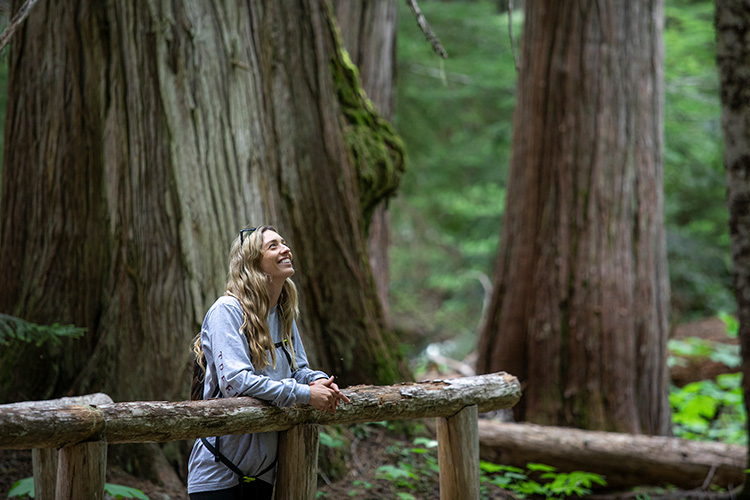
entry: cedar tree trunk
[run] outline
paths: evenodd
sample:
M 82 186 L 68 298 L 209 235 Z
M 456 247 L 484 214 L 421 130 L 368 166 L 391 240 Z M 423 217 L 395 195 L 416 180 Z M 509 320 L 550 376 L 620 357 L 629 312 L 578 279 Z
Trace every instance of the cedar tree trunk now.
M 517 419 L 547 424 L 636 433 L 667 434 L 671 426 L 667 394 L 666 348 L 669 295 L 662 210 L 663 6 L 660 0 L 595 3 L 572 1 L 527 3 L 507 203 L 494 279 L 494 295 L 480 339 L 478 373 L 505 370 L 519 377 L 525 394 L 515 409 Z
M 339 384 L 364 383 L 384 384 L 411 378 L 393 339 L 386 331 L 368 259 L 364 215 L 396 188 L 404 161 L 400 140 L 364 97 L 354 68 L 343 54 L 331 11 L 325 0 L 206 1 L 196 2 L 141 1 L 40 0 L 12 42 L 0 220 L 0 310 L 37 323 L 71 323 L 89 328 L 85 338 L 60 345 L 24 346 L 0 356 L 3 401 L 103 391 L 118 401 L 186 398 L 187 394 L 190 339 L 198 332 L 205 311 L 224 290 L 229 244 L 245 224 L 275 223 L 292 246 L 305 314 L 300 326 L 312 364 L 339 376 Z

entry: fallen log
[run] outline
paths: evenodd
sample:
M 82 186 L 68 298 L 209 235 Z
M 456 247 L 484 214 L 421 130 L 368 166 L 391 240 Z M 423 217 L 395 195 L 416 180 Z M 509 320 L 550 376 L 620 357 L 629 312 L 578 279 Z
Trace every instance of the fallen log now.
M 0 405 L 0 449 L 20 449 L 58 447 L 86 441 L 106 440 L 109 444 L 172 441 L 230 434 L 286 430 L 301 423 L 314 423 L 328 425 L 433 417 L 450 417 L 469 405 L 477 405 L 479 413 L 512 407 L 520 397 L 520 385 L 514 376 L 502 372 L 488 375 L 385 386 L 355 386 L 341 390 L 352 402 L 342 405 L 335 414 L 322 413 L 307 405 L 285 408 L 274 407 L 254 399 L 245 397 L 201 401 L 108 403 L 95 405 L 63 405 L 47 402 Z
M 500 464 L 523 467 L 530 462 L 552 465 L 560 471 L 571 471 L 578 470 L 605 475 L 609 487 L 617 489 L 645 485 L 673 485 L 683 489 L 706 488 L 711 484 L 730 489 L 743 483 L 747 449 L 743 446 L 685 440 L 677 438 L 588 431 L 523 423 L 507 423 L 479 418 L 480 457 L 484 460 Z

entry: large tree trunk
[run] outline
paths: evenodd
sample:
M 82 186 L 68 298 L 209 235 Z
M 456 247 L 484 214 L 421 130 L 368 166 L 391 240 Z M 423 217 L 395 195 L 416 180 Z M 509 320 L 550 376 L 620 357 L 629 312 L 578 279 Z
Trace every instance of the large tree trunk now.
M 479 344 L 478 373 L 505 369 L 521 378 L 525 395 L 514 409 L 518 419 L 546 424 L 638 433 L 665 434 L 670 430 L 666 364 L 667 316 L 669 297 L 662 212 L 662 42 L 663 6 L 660 0 L 641 0 L 600 4 L 575 1 L 527 4 L 506 213 L 494 278 L 495 290 Z
M 358 67 L 363 87 L 367 96 L 371 99 L 378 113 L 388 120 L 392 120 L 394 109 L 397 6 L 395 0 L 334 0 L 334 8 L 344 43 L 353 63 Z M 388 253 L 390 226 L 390 216 L 385 201 L 375 208 L 368 227 L 368 245 L 370 261 L 385 319 L 389 319 L 389 268 Z
M 393 338 L 386 333 L 368 260 L 363 215 L 395 189 L 402 169 L 402 150 L 392 128 L 365 102 L 354 70 L 342 55 L 331 12 L 324 0 L 183 3 L 115 1 L 111 2 L 41 0 L 12 42 L 0 223 L 0 310 L 38 323 L 69 322 L 89 329 L 85 339 L 49 347 L 28 347 L 2 355 L 2 400 L 36 399 L 72 393 L 105 391 L 118 401 L 186 398 L 190 340 L 198 331 L 206 309 L 224 289 L 229 244 L 243 225 L 274 222 L 293 245 L 305 314 L 301 327 L 310 357 L 316 365 L 338 375 L 342 385 L 358 382 L 383 384 L 410 378 Z
M 746 409 L 750 415 L 750 131 L 747 126 L 750 119 L 750 100 L 747 93 L 750 86 L 750 48 L 747 43 L 747 35 L 750 28 L 750 6 L 747 2 L 736 0 L 718 0 L 716 4 L 717 57 L 721 81 L 722 125 L 725 137 L 724 160 L 727 178 L 731 253 L 732 251 L 734 289 L 738 310 L 740 343 L 743 361 L 742 365 L 744 402 Z M 750 499 L 750 476 L 747 472 L 750 467 L 750 457 L 747 463 L 742 492 L 738 498 Z M 747 427 L 750 431 L 750 420 Z

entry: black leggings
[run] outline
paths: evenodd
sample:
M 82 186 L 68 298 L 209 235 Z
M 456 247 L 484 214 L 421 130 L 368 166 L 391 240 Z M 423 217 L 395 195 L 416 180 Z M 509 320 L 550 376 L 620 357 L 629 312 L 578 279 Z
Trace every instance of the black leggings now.
M 189 494 L 190 500 L 272 500 L 273 496 L 273 485 L 261 480 L 256 480 L 246 483 L 241 483 L 232 488 L 206 492 L 195 493 Z

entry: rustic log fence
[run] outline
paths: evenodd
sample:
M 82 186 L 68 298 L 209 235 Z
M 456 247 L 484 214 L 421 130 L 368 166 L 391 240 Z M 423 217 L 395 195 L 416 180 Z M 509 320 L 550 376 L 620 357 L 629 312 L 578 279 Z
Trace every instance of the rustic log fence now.
M 102 499 L 105 479 L 107 444 L 175 441 L 228 434 L 281 431 L 275 499 L 313 499 L 316 492 L 318 432 L 316 424 L 329 425 L 426 418 L 437 418 L 438 448 L 441 499 L 479 499 L 479 468 L 478 413 L 510 408 L 521 398 L 520 384 L 514 376 L 500 372 L 487 375 L 386 386 L 355 386 L 342 390 L 352 402 L 340 407 L 336 414 L 322 413 L 307 405 L 288 408 L 277 408 L 251 398 L 238 398 L 175 402 L 136 402 L 114 403 L 108 396 L 101 394 L 47 401 L 0 405 L 0 449 L 32 449 L 36 500 Z

